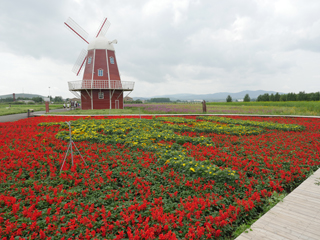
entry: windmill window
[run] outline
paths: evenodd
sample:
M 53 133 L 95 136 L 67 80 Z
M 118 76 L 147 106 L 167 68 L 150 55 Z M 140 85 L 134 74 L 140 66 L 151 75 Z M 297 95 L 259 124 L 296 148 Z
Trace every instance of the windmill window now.
M 89 57 L 88 60 L 88 64 L 91 64 L 92 61 L 92 57 Z
M 104 99 L 104 92 L 99 92 L 98 95 L 98 99 Z
M 113 64 L 114 64 L 114 58 L 112 57 L 110 57 L 110 63 Z
M 98 72 L 98 76 L 103 76 L 103 69 L 99 69 Z

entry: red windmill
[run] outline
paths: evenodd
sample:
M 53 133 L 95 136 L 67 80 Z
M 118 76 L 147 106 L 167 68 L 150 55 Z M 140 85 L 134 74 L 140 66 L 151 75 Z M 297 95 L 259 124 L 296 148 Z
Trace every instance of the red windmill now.
M 81 94 L 81 109 L 123 109 L 123 92 L 126 91 L 132 92 L 134 87 L 134 82 L 125 81 L 121 81 L 115 54 L 115 50 L 113 45 L 117 43 L 117 40 L 109 41 L 105 36 L 105 35 L 111 23 L 106 18 L 103 20 L 94 40 L 88 42 L 88 33 L 82 29 L 79 25 L 69 18 L 64 24 L 74 33 L 88 44 L 88 50 L 82 50 L 73 68 L 73 72 L 78 76 L 82 68 L 84 68 L 83 80 L 68 82 L 69 90 L 70 91 L 80 98 Z

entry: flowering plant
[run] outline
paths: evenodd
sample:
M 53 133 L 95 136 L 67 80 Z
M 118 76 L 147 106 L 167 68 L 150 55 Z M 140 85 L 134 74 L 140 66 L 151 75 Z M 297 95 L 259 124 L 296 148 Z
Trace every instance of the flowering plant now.
M 255 218 L 269 202 L 274 193 L 290 192 L 319 167 L 320 163 L 320 123 L 319 119 L 303 118 L 285 118 L 233 117 L 220 119 L 187 117 L 155 118 L 146 116 L 141 119 L 134 117 L 39 117 L 22 120 L 12 123 L 0 123 L 0 218 L 0 236 L 4 239 L 218 239 L 231 238 L 236 229 L 242 224 Z M 59 170 L 66 151 L 69 138 L 65 121 L 72 121 L 72 136 L 87 165 L 83 163 L 80 155 L 74 154 L 74 167 L 68 158 L 61 174 Z M 236 131 L 238 125 L 244 131 L 240 134 Z

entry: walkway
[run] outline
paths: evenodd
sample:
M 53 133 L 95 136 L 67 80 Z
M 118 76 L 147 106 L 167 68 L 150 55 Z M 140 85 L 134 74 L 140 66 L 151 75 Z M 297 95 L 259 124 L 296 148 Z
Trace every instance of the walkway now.
M 16 121 L 22 119 L 28 118 L 27 113 L 21 113 L 19 114 L 15 114 L 0 116 L 0 122 L 11 122 Z M 58 112 L 69 111 L 65 109 L 56 109 L 54 110 L 50 110 L 49 113 L 52 112 Z M 36 111 L 38 112 L 34 112 L 34 114 L 43 114 L 44 116 L 45 112 L 46 111 Z
M 320 240 L 320 185 L 314 184 L 320 181 L 320 169 L 319 169 L 288 195 L 284 198 L 283 202 L 280 202 L 254 223 L 251 227 L 252 231 L 248 230 L 248 233 L 243 233 L 235 240 L 247 240 L 251 239 L 258 240 L 295 240 L 299 239 L 312 240 Z
M 234 116 L 253 117 L 279 117 L 298 118 L 320 118 L 320 116 L 313 116 L 293 115 L 267 115 L 247 114 L 200 114 L 202 113 L 196 114 L 153 114 L 149 113 L 151 114 L 84 114 L 66 115 L 69 116 L 86 116 L 90 115 L 91 117 L 98 116 Z M 61 115 L 55 114 L 51 116 L 67 116 L 62 114 Z M 37 114 L 37 116 L 42 116 L 42 114 Z M 46 114 L 46 116 L 50 116 L 50 114 Z

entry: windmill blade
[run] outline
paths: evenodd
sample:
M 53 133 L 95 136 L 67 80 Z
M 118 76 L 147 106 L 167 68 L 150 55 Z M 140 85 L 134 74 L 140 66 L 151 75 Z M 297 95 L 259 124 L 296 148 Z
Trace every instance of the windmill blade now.
M 105 35 L 109 28 L 111 24 L 107 19 L 108 18 L 104 18 L 103 21 L 102 21 L 100 26 L 96 35 L 96 37 L 101 36 L 105 36 Z
M 89 34 L 82 28 L 72 19 L 69 17 L 67 21 L 65 22 L 64 23 L 67 28 L 73 33 L 79 37 L 87 43 L 89 44 L 89 42 L 87 40 Z
M 72 71 L 78 76 L 87 58 L 87 50 L 83 49 L 82 50 L 79 55 L 76 62 L 73 67 Z

